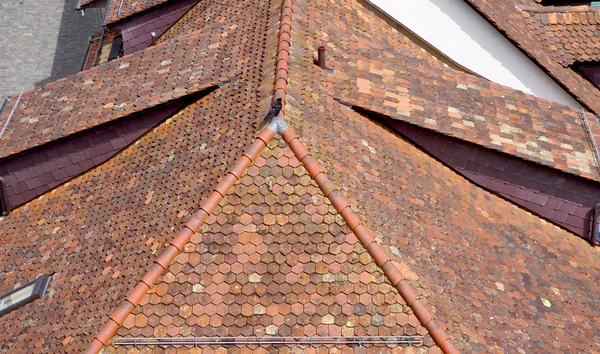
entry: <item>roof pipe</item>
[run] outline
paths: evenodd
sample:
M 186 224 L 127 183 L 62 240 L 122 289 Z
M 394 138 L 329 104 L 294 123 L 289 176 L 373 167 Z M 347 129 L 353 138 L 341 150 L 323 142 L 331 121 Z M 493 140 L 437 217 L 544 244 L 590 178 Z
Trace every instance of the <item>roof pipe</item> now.
M 325 46 L 319 46 L 318 51 L 318 65 L 323 69 L 327 70 L 326 61 L 326 50 Z

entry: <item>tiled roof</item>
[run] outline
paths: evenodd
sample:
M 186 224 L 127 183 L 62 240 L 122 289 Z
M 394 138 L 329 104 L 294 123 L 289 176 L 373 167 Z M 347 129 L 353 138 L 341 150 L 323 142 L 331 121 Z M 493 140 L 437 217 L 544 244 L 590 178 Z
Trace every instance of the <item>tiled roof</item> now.
M 106 122 L 111 121 L 202 90 L 213 85 L 226 82 L 239 73 L 238 60 L 228 59 L 227 55 L 243 52 L 245 46 L 228 46 L 228 37 L 217 37 L 218 32 L 199 32 L 181 37 L 91 69 L 49 84 L 41 88 L 28 91 L 24 94 L 0 142 L 0 158 L 11 155 Z M 16 98 L 8 106 L 0 120 L 1 126 L 7 120 Z M 243 35 L 239 32 L 226 29 L 233 35 Z
M 94 339 L 86 352 L 97 353 L 108 344 L 117 331 L 131 315 L 132 310 L 138 306 L 155 285 L 162 273 L 170 266 L 177 256 L 189 243 L 192 237 L 212 214 L 217 206 L 241 177 L 249 166 L 272 139 L 276 129 L 282 130 L 281 135 L 292 151 L 297 163 L 296 169 L 292 169 L 298 178 L 298 169 L 300 162 L 307 170 L 303 173 L 313 179 L 326 197 L 356 237 L 372 258 L 372 262 L 381 269 L 390 283 L 397 288 L 399 294 L 423 326 L 423 331 L 431 334 L 430 346 L 437 345 L 444 354 L 454 354 L 458 352 L 442 326 L 431 313 L 386 252 L 374 238 L 374 234 L 364 225 L 352 210 L 348 202 L 327 177 L 317 162 L 290 129 L 282 127 L 276 128 L 269 126 L 260 133 L 252 144 L 216 187 L 207 199 L 202 202 L 199 211 L 195 213 L 173 240 L 171 244 L 155 261 L 148 271 L 128 294 L 125 300 L 113 313 Z M 275 97 L 286 101 L 288 79 L 293 7 L 293 0 L 284 0 L 282 4 L 278 40 L 275 82 L 273 91 Z M 341 328 L 334 330 L 329 328 L 335 323 L 335 318 L 330 324 L 328 317 L 333 318 L 333 314 L 329 311 L 321 320 L 328 326 L 315 330 L 321 335 L 341 335 Z M 281 167 L 290 167 L 280 159 L 271 164 L 259 167 L 274 167 L 279 164 L 272 174 L 277 177 L 284 176 Z M 266 184 L 264 180 L 265 176 L 263 168 L 262 174 L 255 182 L 256 191 L 263 188 L 257 198 L 262 198 L 265 193 Z M 312 235 L 319 228 L 330 231 L 330 227 L 326 224 L 295 230 L 300 233 L 304 231 Z M 173 326 L 173 331 L 159 329 L 159 333 L 175 336 L 181 334 L 185 328 Z M 163 311 L 158 323 L 171 324 L 174 319 L 167 317 Z M 264 226 L 272 225 L 271 220 L 275 221 L 275 215 L 265 216 Z M 255 232 L 263 221 L 253 215 L 250 220 L 259 225 L 254 225 Z M 308 195 L 296 190 L 295 200 L 300 200 Z M 170 293 L 165 301 L 178 296 L 182 299 L 183 294 Z M 272 208 L 273 198 L 265 199 L 268 208 Z M 219 293 L 224 296 L 227 286 L 223 284 Z M 285 198 L 295 191 L 289 190 L 281 195 Z M 317 224 L 326 220 L 311 218 L 312 222 Z M 314 200 L 317 194 L 309 193 L 308 198 Z M 301 295 L 295 300 L 305 305 Z M 328 294 L 325 285 L 321 294 Z M 177 292 L 181 287 L 175 287 L 173 291 Z M 212 299 L 216 301 L 218 295 L 213 295 Z M 288 295 L 288 299 L 294 299 L 293 295 Z M 307 223 L 298 216 L 299 221 Z M 244 304 L 243 299 L 237 299 Z
M 410 58 L 424 55 L 422 50 L 387 28 L 384 21 L 366 10 L 359 2 L 332 1 L 328 2 L 300 2 L 294 14 L 293 52 L 290 79 L 288 120 L 311 152 L 323 163 L 336 183 L 390 251 L 402 259 L 420 278 L 415 286 L 438 317 L 444 320 L 457 347 L 464 352 L 486 353 L 495 351 L 508 353 L 589 352 L 600 345 L 597 339 L 590 340 L 599 329 L 598 289 L 593 285 L 599 281 L 600 253 L 586 241 L 552 225 L 473 185 L 386 128 L 341 105 L 327 93 L 332 83 L 313 61 L 318 45 L 326 45 L 330 59 L 337 50 L 349 61 L 359 55 L 349 49 L 351 43 L 359 42 L 365 48 L 365 56 L 384 62 L 399 52 L 411 54 L 396 67 L 407 75 L 412 70 L 424 75 L 419 94 L 436 97 L 433 84 L 450 76 L 442 70 L 437 77 L 428 77 L 427 73 L 443 66 L 431 56 L 413 67 Z M 373 59 L 372 72 L 367 72 L 363 62 L 354 65 L 354 70 L 334 68 L 334 75 L 346 75 L 349 82 L 355 78 L 385 81 L 387 77 Z M 394 47 L 389 51 L 373 50 L 374 42 Z M 492 90 L 489 100 L 493 102 L 502 98 L 502 91 Z M 408 79 L 397 90 L 407 90 L 418 84 Z M 424 108 L 435 103 L 435 98 L 419 104 Z M 348 23 L 358 31 L 351 31 L 344 25 Z M 532 104 L 531 100 L 523 100 L 520 105 Z M 381 89 L 376 97 L 386 97 Z M 552 111 L 541 106 L 545 115 Z
M 368 23 L 372 31 L 348 30 L 344 21 L 329 21 L 326 17 L 314 18 L 307 22 L 311 37 L 307 44 L 314 48 L 324 43 L 328 48 L 328 65 L 335 69 L 333 75 L 322 71 L 315 74 L 314 80 L 327 82 L 328 93 L 343 102 L 358 106 L 401 120 L 564 171 L 600 181 L 600 171 L 593 147 L 583 126 L 581 112 L 559 104 L 490 82 L 485 79 L 451 69 L 421 50 L 384 23 L 375 28 L 375 23 Z M 600 142 L 600 129 L 590 114 L 595 141 Z M 373 31 L 380 31 L 387 36 L 385 41 L 372 41 Z M 324 29 L 329 33 L 340 33 L 339 37 L 322 37 L 320 33 Z M 346 17 L 353 17 L 352 21 L 360 21 L 357 15 L 339 10 Z
M 600 12 L 596 10 L 590 9 L 586 6 L 580 7 L 566 8 L 561 11 L 551 12 L 551 9 L 541 9 L 545 12 L 540 12 L 538 7 L 524 8 L 524 10 L 530 12 L 529 22 L 532 27 L 537 38 L 545 43 L 554 60 L 566 67 L 576 62 L 581 62 L 596 61 L 600 60 Z
M 167 43 L 191 30 L 201 30 L 220 44 L 216 56 L 240 71 L 237 78 L 203 98 L 152 131 L 106 163 L 14 211 L 0 221 L 0 252 L 12 255 L 0 258 L 0 294 L 40 273 L 54 273 L 48 295 L 0 318 L 0 350 L 28 352 L 81 352 L 92 342 L 103 324 L 109 326 L 100 338 L 108 342 L 121 321 L 127 327 L 119 334 L 149 336 L 156 333 L 235 333 L 241 327 L 215 304 L 230 302 L 224 286 L 249 279 L 230 305 L 232 311 L 253 311 L 249 323 L 256 329 L 312 333 L 312 321 L 327 325 L 328 333 L 342 332 L 346 325 L 334 329 L 341 317 L 333 303 L 325 316 L 317 298 L 332 287 L 319 272 L 338 269 L 330 255 L 345 248 L 350 261 L 340 265 L 338 274 L 348 274 L 349 283 L 337 285 L 351 305 L 363 304 L 362 296 L 372 301 L 355 330 L 386 332 L 392 329 L 391 309 L 376 308 L 383 293 L 386 304 L 390 288 L 383 284 L 380 270 L 362 261 L 370 258 L 356 246 L 350 228 L 375 262 L 414 308 L 415 316 L 447 344 L 443 328 L 463 352 L 590 352 L 597 348 L 600 253 L 581 239 L 475 186 L 383 126 L 340 104 L 333 95 L 337 91 L 372 108 L 389 101 L 396 112 L 407 93 L 410 108 L 435 106 L 440 98 L 444 110 L 427 111 L 433 118 L 450 116 L 445 102 L 459 101 L 458 109 L 477 111 L 483 104 L 481 118 L 493 107 L 512 118 L 509 95 L 519 98 L 517 110 L 535 111 L 539 116 L 552 117 L 557 106 L 493 85 L 472 84 L 485 95 L 480 101 L 438 83 L 447 79 L 452 85 L 464 79 L 389 26 L 356 0 L 294 1 L 293 22 L 290 9 L 282 15 L 282 1 L 263 2 L 214 0 L 201 2 L 162 37 Z M 338 191 L 332 204 L 345 220 L 363 221 L 361 228 L 332 221 L 333 210 L 299 166 L 287 150 L 273 146 L 228 195 L 224 186 L 234 183 L 230 174 L 225 174 L 254 134 L 254 128 L 271 102 L 274 95 L 287 98 L 286 120 L 299 137 L 293 145 L 311 152 L 312 162 L 302 161 L 308 173 L 315 177 L 316 161 L 324 165 Z M 287 315 L 295 325 L 274 326 L 288 310 L 286 305 L 262 304 L 258 294 L 270 294 L 285 271 L 291 286 L 279 288 L 292 299 L 299 292 L 293 266 L 277 256 L 291 246 L 290 257 L 314 241 L 315 271 Z M 216 207 L 223 194 L 227 197 L 201 235 L 192 233 L 182 224 L 201 208 Z M 328 74 L 312 63 L 317 46 L 327 44 L 335 74 Z M 403 58 L 396 68 L 406 79 L 383 72 L 385 62 Z M 284 243 L 277 237 L 289 227 L 279 223 L 286 216 L 293 226 Z M 249 274 L 233 272 L 247 254 Z M 144 302 L 138 310 L 127 304 L 126 293 L 133 289 L 128 298 Z M 349 48 L 355 43 L 374 50 L 361 52 Z M 408 69 L 422 74 L 422 83 L 409 76 Z M 425 333 L 417 326 L 403 326 L 403 331 Z M 410 280 L 400 281 L 394 261 Z M 403 307 L 396 324 L 404 324 L 407 307 Z M 428 308 L 446 324 L 440 327 L 431 317 Z M 396 82 L 395 96 L 386 98 L 392 82 Z M 354 282 L 355 265 L 365 277 Z M 303 310 L 313 311 L 315 315 L 308 322 Z M 548 141 L 559 133 L 547 128 Z M 192 218 L 187 227 L 198 226 L 199 218 Z M 321 189 L 329 179 L 315 178 Z M 258 209 L 249 219 L 245 207 Z M 345 56 L 351 65 L 340 65 L 338 59 Z M 465 130 L 462 139 L 472 138 L 473 131 Z M 377 243 L 369 244 L 369 226 Z M 327 243 L 328 253 L 316 247 Z M 337 78 L 347 75 L 346 86 Z M 262 283 L 249 283 L 259 275 Z M 365 87 L 358 78 L 374 84 Z M 206 325 L 206 314 L 215 312 Z M 439 353 L 439 348 L 431 347 L 428 352 Z M 266 226 L 280 233 L 265 232 Z M 158 280 L 165 267 L 170 270 Z M 306 234 L 315 236 L 305 243 Z
M 0 318 L 0 350 L 17 350 L 23 352 L 81 352 L 87 347 L 97 329 L 130 289 L 132 284 L 144 271 L 153 254 L 162 251 L 174 228 L 181 224 L 186 211 L 196 210 L 196 203 L 211 190 L 255 130 L 252 125 L 265 110 L 263 97 L 272 97 L 272 80 L 262 87 L 264 72 L 272 73 L 274 61 L 267 38 L 244 40 L 251 33 L 262 31 L 269 21 L 269 9 L 252 1 L 239 1 L 232 5 L 247 9 L 238 16 L 230 16 L 223 25 L 226 29 L 234 24 L 240 29 L 235 36 L 218 37 L 229 44 L 220 53 L 224 55 L 243 52 L 246 65 L 241 65 L 240 78 L 207 96 L 143 137 L 138 142 L 99 167 L 14 211 L 0 220 L 0 252 L 11 257 L 0 257 L 0 293 L 4 293 L 15 285 L 33 279 L 41 272 L 54 273 L 49 295 Z M 225 6 L 230 1 L 210 1 L 217 6 Z
M 427 332 L 366 251 L 290 149 L 282 139 L 271 141 L 245 175 L 237 181 L 213 213 L 146 295 L 118 331 L 116 337 L 261 336 L 280 336 L 427 335 Z M 431 347 L 433 342 L 429 336 L 424 342 Z M 112 350 L 121 348 L 113 345 Z
M 599 329 L 597 299 L 600 291 L 595 285 L 600 279 L 600 252 L 584 240 L 548 223 L 473 185 L 386 128 L 338 104 L 312 84 L 289 90 L 289 118 L 307 146 L 331 173 L 331 178 L 356 206 L 363 220 L 367 220 L 383 244 L 418 275 L 417 289 L 437 316 L 445 321 L 450 335 L 459 349 L 465 353 L 514 352 L 538 353 L 557 352 L 588 352 L 600 344 L 596 339 L 590 340 Z M 291 81 L 301 80 L 300 74 L 310 77 L 312 69 L 292 75 Z
M 128 17 L 144 11 L 172 0 L 111 0 L 110 6 L 106 18 L 106 25 L 109 25 Z
M 600 115 L 600 92 L 596 87 L 570 68 L 565 68 L 555 60 L 546 41 L 539 39 L 529 21 L 530 13 L 521 9 L 527 6 L 542 7 L 533 0 L 507 0 L 503 1 L 483 0 L 465 0 L 479 11 L 522 50 L 541 66 L 583 104 L 595 113 Z

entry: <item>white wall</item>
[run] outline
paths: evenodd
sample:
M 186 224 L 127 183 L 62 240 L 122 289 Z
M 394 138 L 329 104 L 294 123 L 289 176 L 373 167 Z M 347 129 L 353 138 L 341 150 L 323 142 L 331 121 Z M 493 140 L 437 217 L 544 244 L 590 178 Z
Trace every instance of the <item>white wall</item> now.
M 509 41 L 494 27 L 462 0 L 370 0 L 376 5 L 454 61 L 489 80 L 575 108 L 581 108 L 580 104 L 555 82 L 541 69 Z

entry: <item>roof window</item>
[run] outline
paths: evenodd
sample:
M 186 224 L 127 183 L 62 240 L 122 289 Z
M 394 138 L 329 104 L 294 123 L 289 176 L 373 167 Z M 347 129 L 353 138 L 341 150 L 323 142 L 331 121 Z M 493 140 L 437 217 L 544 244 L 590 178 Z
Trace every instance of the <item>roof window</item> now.
M 36 280 L 9 292 L 0 297 L 0 316 L 1 316 L 36 299 L 41 298 L 45 293 L 50 283 L 51 277 L 50 275 L 41 275 Z
M 123 43 L 122 36 L 119 35 L 114 38 L 112 43 L 111 48 L 108 59 L 109 61 L 123 56 Z

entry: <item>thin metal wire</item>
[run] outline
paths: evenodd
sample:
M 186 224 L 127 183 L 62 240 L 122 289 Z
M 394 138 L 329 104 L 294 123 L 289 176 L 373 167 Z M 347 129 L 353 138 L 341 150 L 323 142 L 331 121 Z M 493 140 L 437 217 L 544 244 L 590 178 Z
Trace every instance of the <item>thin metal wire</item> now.
M 588 134 L 592 144 L 595 154 L 595 156 L 597 164 L 597 168 L 600 169 L 600 155 L 598 151 L 597 144 L 596 146 L 595 140 L 590 128 L 587 118 L 587 116 L 583 108 L 582 109 L 582 114 L 585 124 L 586 129 L 586 133 Z
M 250 345 L 266 346 L 267 345 L 319 345 L 352 344 L 361 346 L 367 344 L 380 344 L 384 345 L 395 344 L 403 344 L 411 346 L 416 346 L 423 345 L 424 336 L 318 336 L 314 337 L 310 336 L 302 337 L 171 337 L 142 338 L 136 337 L 124 337 L 116 338 L 114 344 L 120 346 L 134 345 L 137 349 L 138 346 L 172 346 L 181 345 L 198 346 L 219 345 L 223 346 Z
M 117 17 L 120 17 L 121 12 L 124 1 L 125 0 L 121 0 L 121 2 L 118 10 Z
M 7 119 L 1 131 L 0 132 L 0 140 L 4 134 L 13 115 L 21 99 L 24 92 L 24 88 L 22 88 L 21 92 L 17 100 L 12 109 L 10 114 Z

